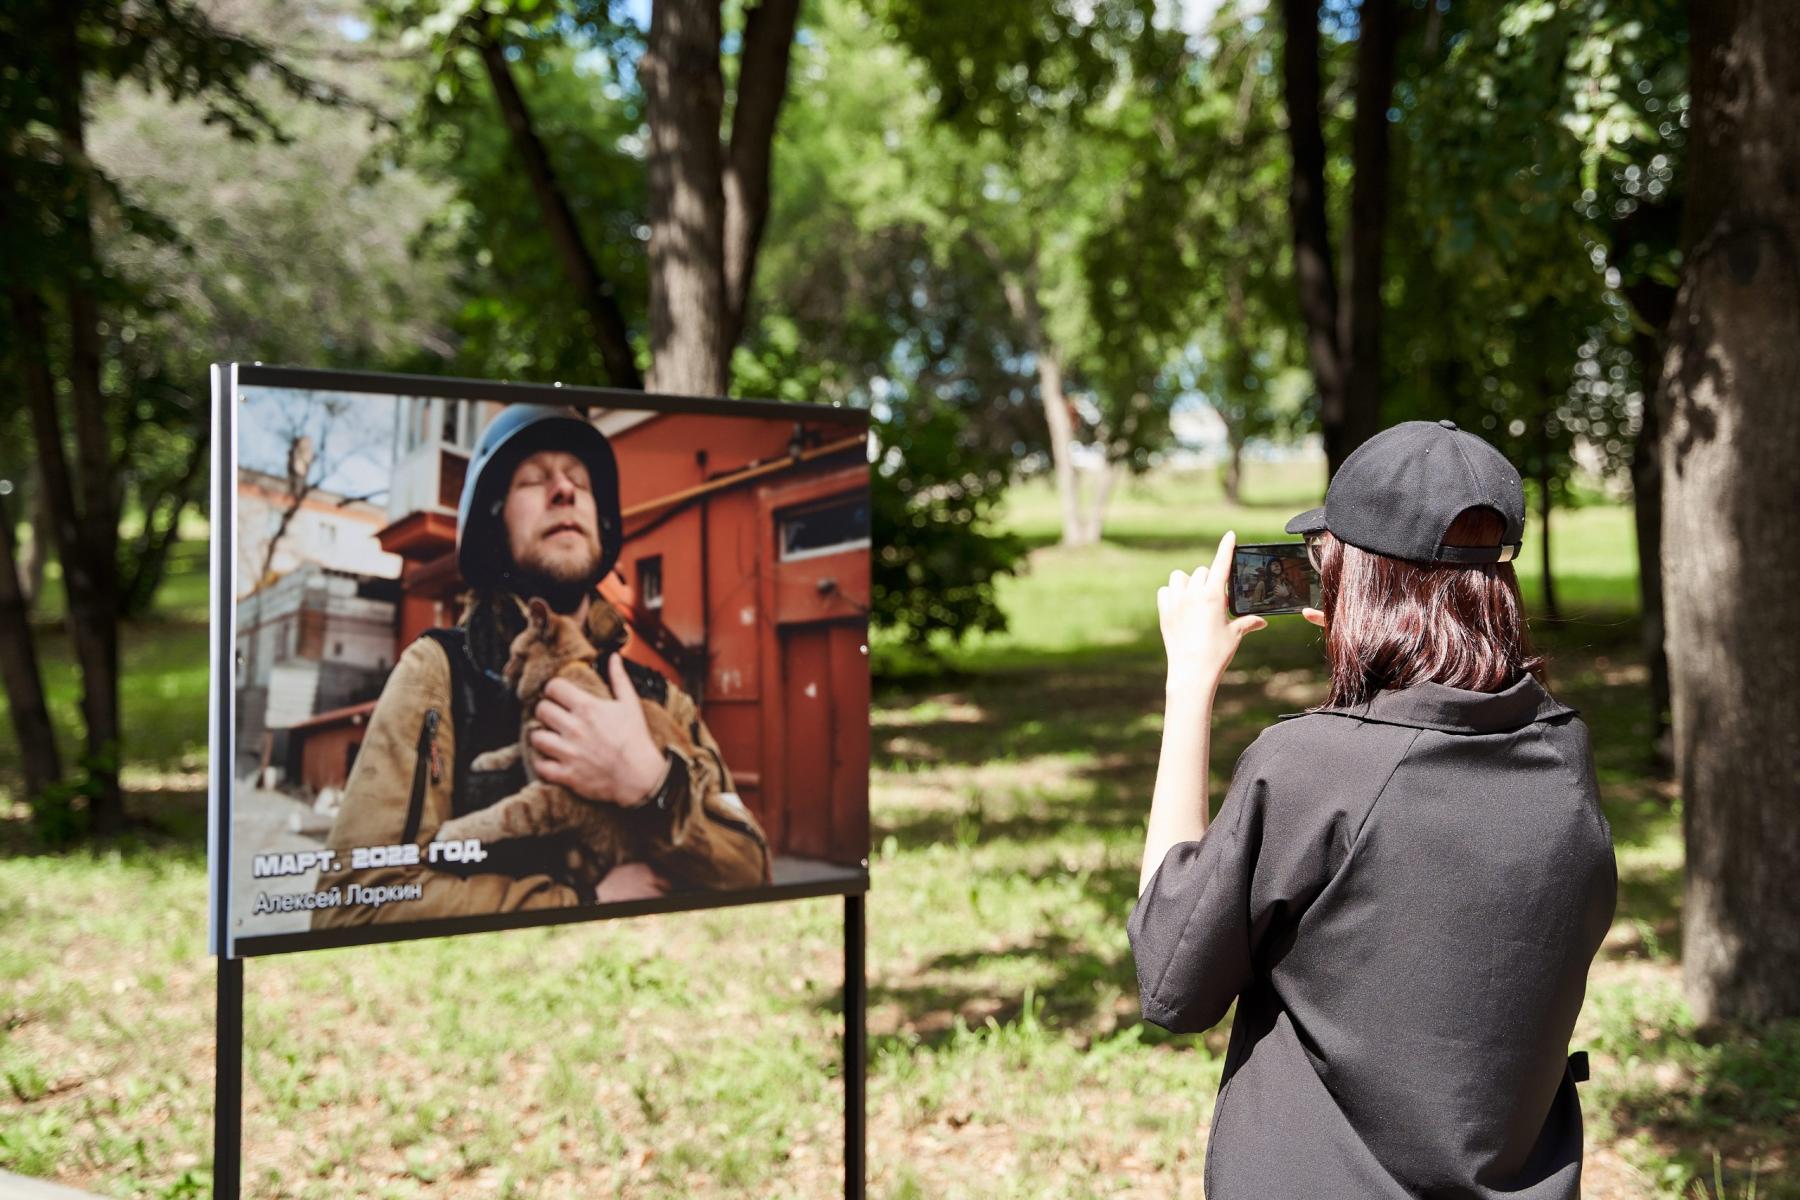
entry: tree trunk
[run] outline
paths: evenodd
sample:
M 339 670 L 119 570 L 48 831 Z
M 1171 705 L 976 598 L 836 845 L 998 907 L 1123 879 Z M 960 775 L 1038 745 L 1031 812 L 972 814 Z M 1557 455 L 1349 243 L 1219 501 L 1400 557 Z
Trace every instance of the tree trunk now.
M 1086 525 L 1082 517 L 1079 483 L 1073 457 L 1074 425 L 1065 386 L 1061 355 L 1050 342 L 1037 290 L 1036 245 L 1023 272 L 1014 270 L 997 244 L 981 233 L 969 231 L 964 236 L 989 260 L 997 274 L 1010 311 L 1032 352 L 1049 439 L 1053 471 L 1061 515 L 1061 545 L 1078 546 L 1086 542 Z
M 25 505 L 31 536 L 30 549 L 21 552 L 19 573 L 26 615 L 30 616 L 41 597 L 46 567 L 54 537 L 46 492 L 42 482 L 42 470 L 34 457 L 28 464 L 27 486 L 30 492 Z
M 1088 507 L 1082 525 L 1082 544 L 1096 544 L 1102 539 L 1106 514 L 1121 471 L 1113 462 L 1105 462 L 1098 469 L 1088 501 Z
M 1548 432 L 1549 415 L 1540 415 L 1537 421 L 1537 488 L 1539 507 L 1539 543 L 1544 612 L 1551 620 L 1559 620 L 1561 615 L 1555 589 L 1551 552 L 1551 516 L 1553 511 L 1551 450 Z
M 1392 0 L 1363 0 L 1357 59 L 1348 295 L 1340 298 L 1335 278 L 1329 228 L 1325 146 L 1320 112 L 1321 92 L 1319 0 L 1281 0 L 1284 25 L 1283 67 L 1291 161 L 1289 206 L 1295 246 L 1295 274 L 1309 360 L 1319 394 L 1321 426 L 1330 474 L 1354 449 L 1380 429 L 1382 297 L 1390 151 L 1387 113 L 1392 101 L 1400 25 Z
M 1078 477 L 1073 459 L 1074 429 L 1065 388 L 1061 363 L 1053 351 L 1044 346 L 1035 353 L 1040 397 L 1050 436 L 1052 463 L 1062 520 L 1061 545 L 1078 546 L 1086 542 L 1086 529 L 1082 519 Z
M 65 621 L 82 675 L 82 705 L 86 736 L 83 765 L 89 775 L 94 830 L 103 834 L 115 832 L 123 825 L 123 804 L 118 781 L 119 741 L 117 655 L 117 518 L 103 513 L 93 518 L 79 505 L 64 449 L 64 437 L 50 364 L 45 356 L 48 338 L 41 299 L 27 288 L 15 286 L 10 296 L 23 389 L 33 426 L 33 437 L 52 519 L 65 593 Z M 75 393 L 74 406 L 89 403 L 98 390 L 91 385 Z
M 1800 458 L 1800 409 L 1792 399 L 1800 368 L 1800 171 L 1800 7 L 1785 0 L 1714 0 L 1688 6 L 1692 104 L 1682 285 L 1669 335 L 1660 416 L 1664 490 L 1662 538 L 1673 722 L 1687 852 L 1682 964 L 1690 1002 L 1701 1021 L 1800 1017 L 1800 691 L 1800 560 L 1788 549 L 1800 543 L 1800 505 L 1794 504 L 1794 469 Z
M 1284 25 L 1283 69 L 1290 159 L 1289 209 L 1294 241 L 1294 271 L 1308 357 L 1319 396 L 1319 412 L 1332 473 L 1342 457 L 1332 457 L 1344 425 L 1347 401 L 1345 367 L 1339 341 L 1339 304 L 1328 222 L 1328 199 L 1325 176 L 1326 154 L 1320 114 L 1319 0 L 1281 0 Z
M 154 497 L 145 507 L 143 528 L 132 551 L 130 570 L 119 589 L 119 616 L 138 617 L 149 612 L 166 570 L 169 551 L 179 539 L 180 520 L 192 497 L 193 484 L 210 460 L 210 426 L 203 420 L 197 424 L 182 475 L 165 496 Z M 166 503 L 167 517 L 158 518 Z
M 728 385 L 724 251 L 724 199 L 720 134 L 723 106 L 723 84 L 720 67 L 721 0 L 655 0 L 646 50 L 640 62 L 650 139 L 649 158 L 651 385 L 653 391 L 704 396 L 724 394 Z
M 1392 103 L 1399 25 L 1394 0 L 1363 0 L 1360 11 L 1353 139 L 1354 172 L 1348 230 L 1349 258 L 1346 285 L 1348 306 L 1340 315 L 1339 344 L 1347 354 L 1343 424 L 1337 431 L 1334 469 L 1348 454 L 1379 431 L 1382 388 L 1383 290 L 1390 154 L 1388 113 Z M 1332 438 L 1327 431 L 1328 453 Z
M 727 306 L 722 340 L 727 358 L 740 339 L 744 329 L 755 264 L 770 203 L 770 173 L 775 127 L 787 88 L 790 59 L 800 0 L 764 0 L 747 12 L 723 182 L 724 216 L 724 288 Z
M 117 620 L 119 479 L 114 462 L 101 377 L 100 313 L 95 291 L 102 272 L 93 237 L 91 199 L 94 191 L 85 146 L 84 67 L 77 26 L 80 12 L 69 7 L 48 33 L 47 48 L 60 74 L 54 109 L 62 160 L 70 165 L 63 225 L 71 249 L 65 287 L 69 337 L 68 397 L 79 476 L 72 476 L 64 456 L 63 430 L 48 362 L 42 300 L 27 287 L 17 286 L 15 311 L 30 380 L 27 387 L 39 460 L 45 470 L 67 600 L 67 626 L 83 680 L 82 702 L 86 739 L 84 758 L 93 829 L 104 836 L 123 827 L 123 801 L 118 778 L 120 751 Z
M 35 798 L 62 779 L 62 770 L 53 729 L 47 709 L 31 626 L 16 564 L 13 517 L 0 498 L 0 683 L 4 684 L 12 725 L 20 749 L 26 797 Z
M 1232 507 L 1241 505 L 1243 442 L 1235 428 L 1227 428 L 1228 457 L 1224 465 L 1222 475 L 1222 486 L 1225 499 Z
M 637 390 L 644 386 L 630 344 L 628 328 L 611 283 L 603 277 L 577 223 L 566 194 L 555 175 L 551 162 L 498 41 L 490 36 L 479 43 L 480 54 L 515 149 L 525 167 L 543 222 L 576 295 L 588 317 L 612 386 Z
M 1641 641 L 1648 669 L 1650 693 L 1651 737 L 1658 761 L 1667 766 L 1671 760 L 1668 725 L 1670 695 L 1664 619 L 1661 538 L 1663 491 L 1659 448 L 1658 406 L 1654 401 L 1661 391 L 1659 338 L 1640 333 L 1635 339 L 1642 373 L 1642 391 L 1649 400 L 1644 406 L 1643 421 L 1633 447 L 1631 470 L 1641 613 Z

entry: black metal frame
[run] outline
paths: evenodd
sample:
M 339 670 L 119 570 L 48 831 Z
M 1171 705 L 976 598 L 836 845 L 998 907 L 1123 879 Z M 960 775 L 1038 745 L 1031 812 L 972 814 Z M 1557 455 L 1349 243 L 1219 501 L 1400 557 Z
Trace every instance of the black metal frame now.
M 863 410 L 780 402 L 663 395 L 610 389 L 272 366 L 257 363 L 213 365 L 213 500 L 210 725 L 209 875 L 213 890 L 209 945 L 217 958 L 214 1197 L 237 1200 L 241 1189 L 244 958 L 253 956 L 837 895 L 845 896 L 844 987 L 845 1197 L 863 1200 L 866 1174 L 866 1037 L 865 896 L 869 886 L 867 863 L 819 879 L 721 891 L 692 892 L 642 900 L 355 928 L 235 938 L 230 934 L 230 863 L 235 679 L 234 572 L 236 564 L 236 454 L 235 396 L 246 385 L 402 395 L 831 421 L 868 428 L 871 415 Z

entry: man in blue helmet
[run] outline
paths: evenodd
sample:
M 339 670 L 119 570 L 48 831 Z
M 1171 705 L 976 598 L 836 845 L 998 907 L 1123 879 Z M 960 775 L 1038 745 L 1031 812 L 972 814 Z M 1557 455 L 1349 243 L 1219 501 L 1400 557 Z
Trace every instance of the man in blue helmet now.
M 729 772 L 692 699 L 655 671 L 627 661 L 617 652 L 628 637 L 624 621 L 596 590 L 622 546 L 616 463 L 607 437 L 571 409 L 511 404 L 490 422 L 475 447 L 459 506 L 457 557 L 468 590 L 457 627 L 429 630 L 405 650 L 385 686 L 358 754 L 329 842 L 349 871 L 321 876 L 318 887 L 381 900 L 314 910 L 314 927 L 459 916 L 650 897 L 675 889 L 751 886 L 769 880 L 769 854 L 761 827 L 735 794 Z M 491 772 L 471 768 L 477 755 L 516 742 L 522 721 L 519 701 L 499 674 L 524 620 L 518 600 L 532 596 L 582 620 L 616 698 L 608 701 L 556 679 L 535 712 L 544 727 L 533 734 L 538 776 L 596 803 L 616 805 L 640 830 L 645 860 L 618 866 L 587 896 L 572 883 L 579 850 L 562 835 L 485 845 L 479 862 L 437 862 L 406 847 L 425 847 L 442 823 L 511 796 L 527 783 L 522 762 Z M 661 704 L 691 735 L 697 754 L 657 750 L 645 723 L 643 700 Z M 381 866 L 352 867 L 355 848 L 391 847 Z

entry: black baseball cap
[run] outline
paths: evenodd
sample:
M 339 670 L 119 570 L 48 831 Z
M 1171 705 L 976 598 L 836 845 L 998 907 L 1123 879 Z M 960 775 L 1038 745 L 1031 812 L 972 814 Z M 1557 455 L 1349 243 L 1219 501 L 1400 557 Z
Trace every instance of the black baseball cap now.
M 1329 483 L 1325 504 L 1293 517 L 1284 528 L 1293 535 L 1330 531 L 1336 538 L 1364 550 L 1414 562 L 1491 563 L 1515 559 L 1521 546 L 1525 515 L 1525 499 L 1520 474 L 1491 443 L 1448 420 L 1407 421 L 1386 429 L 1358 447 L 1343 462 Z M 1489 507 L 1506 522 L 1500 545 L 1490 547 L 1444 546 L 1443 535 L 1460 514 L 1472 507 Z

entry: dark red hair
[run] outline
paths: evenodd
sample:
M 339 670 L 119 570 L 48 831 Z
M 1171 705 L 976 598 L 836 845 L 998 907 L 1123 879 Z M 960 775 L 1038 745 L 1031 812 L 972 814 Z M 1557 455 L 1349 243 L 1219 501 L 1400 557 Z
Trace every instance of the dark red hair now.
M 1367 551 L 1340 541 L 1329 533 L 1320 534 L 1321 604 L 1327 619 L 1327 655 L 1332 680 L 1326 706 L 1357 705 L 1379 693 L 1429 681 L 1485 693 L 1503 690 L 1528 672 L 1543 682 L 1545 660 L 1532 652 L 1516 576 L 1511 562 L 1477 564 L 1415 563 Z M 1462 546 L 1493 546 L 1502 540 L 1504 521 L 1498 512 L 1483 506 L 1463 511 L 1446 533 L 1444 543 Z

